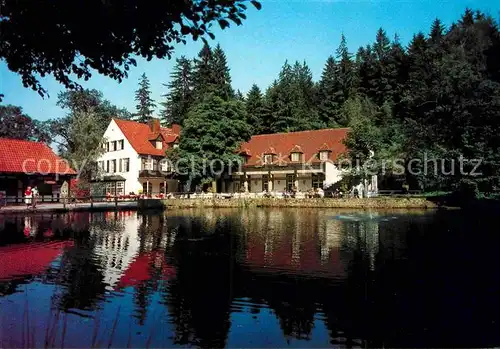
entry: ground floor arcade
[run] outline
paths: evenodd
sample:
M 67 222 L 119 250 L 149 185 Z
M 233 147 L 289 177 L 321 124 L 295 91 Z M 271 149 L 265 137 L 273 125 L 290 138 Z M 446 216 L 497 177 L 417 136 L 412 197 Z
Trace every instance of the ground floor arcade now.
M 93 181 L 92 190 L 93 195 L 109 195 L 114 196 L 137 195 L 143 194 L 148 195 L 154 195 L 178 192 L 179 188 L 179 181 L 175 179 L 155 177 L 126 178 L 121 176 L 107 176 Z
M 352 179 L 346 180 L 339 171 L 323 171 L 320 169 L 300 170 L 286 170 L 268 171 L 250 171 L 236 174 L 220 179 L 217 184 L 217 192 L 228 193 L 258 193 L 269 192 L 273 193 L 294 192 L 301 192 L 305 193 L 313 191 L 319 188 L 324 190 L 337 191 L 358 192 L 360 197 L 367 196 L 374 196 L 378 191 L 378 177 L 374 176 L 364 179 Z
M 243 192 L 258 193 L 264 192 L 305 191 L 318 188 L 323 188 L 325 177 L 324 173 L 304 173 L 300 174 L 288 173 L 268 173 L 240 175 L 235 175 L 228 179 L 223 181 L 221 191 L 231 193 Z
M 68 182 L 75 176 L 67 175 L 63 175 L 49 174 L 45 175 L 20 173 L 0 173 L 0 195 L 2 198 L 6 198 L 6 203 L 22 203 L 25 190 L 28 186 L 33 187 L 37 187 L 40 201 L 58 201 L 61 193 L 61 188 L 64 182 Z

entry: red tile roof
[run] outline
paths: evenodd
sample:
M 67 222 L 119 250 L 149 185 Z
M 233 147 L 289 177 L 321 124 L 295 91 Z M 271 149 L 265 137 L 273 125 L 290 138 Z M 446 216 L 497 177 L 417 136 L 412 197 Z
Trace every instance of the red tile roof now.
M 14 139 L 0 138 L 0 172 L 11 173 L 66 174 L 76 175 L 75 171 L 69 167 L 68 163 L 55 154 L 52 149 L 43 143 Z
M 165 156 L 165 151 L 169 148 L 169 144 L 174 143 L 180 134 L 174 132 L 173 129 L 161 127 L 159 132 L 153 132 L 150 125 L 133 121 L 117 119 L 113 119 L 129 142 L 137 153 L 142 155 Z M 157 139 L 160 135 L 163 139 L 163 149 L 156 149 L 150 141 L 152 139 Z
M 334 161 L 347 150 L 343 142 L 349 132 L 349 128 L 338 128 L 336 129 L 326 129 L 284 133 L 269 134 L 257 135 L 252 137 L 249 142 L 243 143 L 240 148 L 251 155 L 248 159 L 246 165 L 254 166 L 262 165 L 263 155 L 272 152 L 276 153 L 280 164 L 291 162 L 290 153 L 299 149 L 303 152 L 303 160 L 306 162 L 320 162 L 319 157 L 317 155 L 320 150 L 327 150 L 331 151 L 329 159 Z
M 303 151 L 301 147 L 297 145 L 295 145 L 290 151 L 290 153 L 303 153 Z

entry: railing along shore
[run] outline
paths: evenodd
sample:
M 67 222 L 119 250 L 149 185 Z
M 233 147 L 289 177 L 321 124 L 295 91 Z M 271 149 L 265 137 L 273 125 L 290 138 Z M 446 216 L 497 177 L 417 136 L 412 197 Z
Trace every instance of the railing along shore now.
M 59 195 L 40 195 L 34 199 L 31 197 L 8 195 L 4 197 L 0 197 L 0 207 L 14 205 L 32 205 L 34 200 L 39 204 L 64 204 L 62 206 L 83 203 L 90 204 L 91 208 L 96 203 L 114 203 L 116 207 L 121 202 L 135 202 L 141 199 L 216 199 L 261 198 L 294 198 L 298 199 L 319 198 L 355 198 L 354 193 L 341 194 L 334 192 L 322 192 L 318 193 L 304 192 L 257 192 L 220 193 L 188 192 L 172 192 L 168 193 L 135 194 L 115 195 L 85 195 L 79 196 L 73 195 L 68 197 L 64 197 Z M 376 193 L 368 193 L 367 197 L 378 197 L 419 196 L 422 191 L 413 190 L 409 191 L 393 190 L 382 190 Z

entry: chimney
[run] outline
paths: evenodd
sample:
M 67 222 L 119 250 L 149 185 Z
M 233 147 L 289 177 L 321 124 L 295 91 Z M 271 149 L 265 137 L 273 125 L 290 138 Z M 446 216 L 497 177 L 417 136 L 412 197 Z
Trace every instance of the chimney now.
M 161 127 L 160 126 L 160 120 L 156 118 L 152 118 L 148 123 L 148 125 L 153 133 L 159 132 Z
M 181 131 L 181 126 L 178 124 L 172 124 L 171 127 L 173 133 L 179 135 Z

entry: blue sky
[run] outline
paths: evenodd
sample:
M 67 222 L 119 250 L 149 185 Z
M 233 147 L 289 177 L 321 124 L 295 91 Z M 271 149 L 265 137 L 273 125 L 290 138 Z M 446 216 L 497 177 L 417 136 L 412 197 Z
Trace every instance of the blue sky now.
M 447 26 L 458 19 L 466 7 L 482 10 L 499 19 L 500 4 L 492 0 L 473 1 L 469 0 L 414 0 L 410 1 L 398 0 L 262 0 L 263 8 L 259 11 L 252 9 L 247 12 L 248 18 L 241 27 L 234 26 L 223 31 L 215 31 L 216 39 L 212 42 L 214 46 L 218 41 L 226 53 L 231 73 L 234 88 L 246 92 L 254 82 L 264 90 L 276 77 L 285 60 L 293 61 L 297 60 L 306 61 L 312 70 L 314 79 L 318 80 L 327 57 L 335 52 L 342 32 L 346 35 L 350 51 L 355 52 L 359 46 L 373 42 L 378 28 L 382 26 L 391 38 L 398 32 L 402 43 L 406 44 L 415 32 L 422 31 L 427 33 L 433 20 L 439 17 Z M 145 71 L 151 82 L 153 98 L 158 102 L 166 91 L 162 84 L 168 82 L 174 60 L 153 60 L 149 62 L 139 59 L 137 67 L 130 72 L 128 79 L 119 84 L 111 79 L 94 74 L 90 81 L 82 84 L 85 88 L 95 88 L 101 90 L 106 98 L 116 105 L 134 111 L 135 107 L 134 92 L 137 88 L 139 76 Z M 42 120 L 63 116 L 65 112 L 56 105 L 57 95 L 62 88 L 52 77 L 40 80 L 49 93 L 51 98 L 42 99 L 36 92 L 24 88 L 19 77 L 8 70 L 4 62 L 0 62 L 0 92 L 5 95 L 4 103 L 22 106 L 25 112 L 32 117 Z M 190 58 L 195 57 L 201 47 L 201 42 L 190 42 L 186 45 L 178 45 L 173 58 L 185 55 Z

